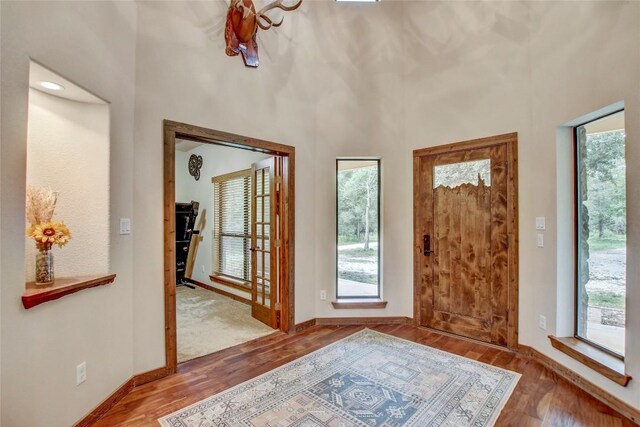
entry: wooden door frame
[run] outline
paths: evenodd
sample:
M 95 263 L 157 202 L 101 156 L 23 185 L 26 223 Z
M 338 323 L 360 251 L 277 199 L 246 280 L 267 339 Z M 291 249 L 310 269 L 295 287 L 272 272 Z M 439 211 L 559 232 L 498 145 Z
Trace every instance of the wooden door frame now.
M 414 205 L 413 209 L 414 235 L 414 322 L 416 326 L 421 326 L 421 320 L 420 316 L 422 303 L 420 298 L 421 294 L 417 257 L 422 255 L 422 237 L 417 227 L 417 207 L 415 201 L 419 191 L 420 157 L 436 155 L 489 147 L 506 144 L 508 165 L 507 178 L 507 230 L 509 242 L 508 269 L 508 305 L 507 334 L 507 348 L 517 351 L 518 343 L 518 310 L 519 268 L 518 264 L 519 242 L 518 217 L 518 192 L 517 133 L 506 134 L 419 149 L 413 151 L 413 195 Z
M 206 143 L 251 150 L 283 157 L 283 212 L 282 243 L 281 312 L 280 330 L 289 334 L 295 330 L 294 292 L 295 202 L 295 147 L 238 135 L 168 120 L 163 120 L 164 167 L 163 177 L 164 189 L 164 264 L 165 342 L 166 366 L 167 375 L 177 372 L 176 307 L 175 224 L 175 142 L 177 138 Z

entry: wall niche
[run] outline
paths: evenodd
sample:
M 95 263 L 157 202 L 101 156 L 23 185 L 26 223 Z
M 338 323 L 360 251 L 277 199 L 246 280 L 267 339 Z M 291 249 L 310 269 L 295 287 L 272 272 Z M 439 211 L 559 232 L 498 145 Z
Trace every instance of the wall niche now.
M 63 284 L 76 283 L 79 278 L 95 280 L 109 272 L 109 232 L 110 104 L 58 74 L 36 62 L 30 61 L 26 183 L 28 187 L 52 191 L 57 197 L 53 222 L 63 221 L 71 233 L 71 240 L 62 248 L 53 245 L 51 252 L 54 257 L 55 282 L 48 285 L 33 286 L 36 278 L 36 255 L 38 251 L 34 239 L 26 236 L 25 253 L 25 273 L 28 294 L 31 289 L 56 288 Z M 27 218 L 26 227 L 32 225 Z

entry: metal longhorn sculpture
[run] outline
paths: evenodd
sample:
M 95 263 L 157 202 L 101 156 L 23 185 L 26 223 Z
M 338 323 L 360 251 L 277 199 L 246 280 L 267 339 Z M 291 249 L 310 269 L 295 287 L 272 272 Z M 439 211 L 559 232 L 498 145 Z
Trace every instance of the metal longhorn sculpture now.
M 242 55 L 245 65 L 249 67 L 258 67 L 259 63 L 256 35 L 259 28 L 267 30 L 273 27 L 278 27 L 282 24 L 284 17 L 277 23 L 268 17 L 266 13 L 276 8 L 285 11 L 292 11 L 296 9 L 301 5 L 303 0 L 298 0 L 298 2 L 290 6 L 282 4 L 283 0 L 277 0 L 267 4 L 262 9 L 257 12 L 252 0 L 231 0 L 227 15 L 225 31 L 226 49 L 226 54 L 230 56 Z

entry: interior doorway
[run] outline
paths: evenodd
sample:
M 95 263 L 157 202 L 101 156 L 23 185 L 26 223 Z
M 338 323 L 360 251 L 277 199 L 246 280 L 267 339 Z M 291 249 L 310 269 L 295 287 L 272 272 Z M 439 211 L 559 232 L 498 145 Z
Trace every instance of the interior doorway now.
M 169 121 L 164 121 L 165 318 L 167 370 L 174 373 L 178 363 L 214 351 L 279 330 L 289 332 L 293 326 L 293 238 L 294 232 L 293 209 L 293 181 L 295 151 L 293 147 Z
M 514 133 L 414 151 L 414 316 L 419 325 L 510 348 L 517 347 L 518 292 L 517 135 Z

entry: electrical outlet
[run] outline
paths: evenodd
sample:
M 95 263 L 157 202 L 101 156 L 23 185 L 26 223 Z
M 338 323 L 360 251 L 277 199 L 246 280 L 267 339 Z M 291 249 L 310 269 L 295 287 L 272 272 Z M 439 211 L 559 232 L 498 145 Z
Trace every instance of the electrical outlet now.
M 123 235 L 129 235 L 131 232 L 131 220 L 128 218 L 121 218 L 120 221 L 120 234 Z
M 76 366 L 76 385 L 79 385 L 87 380 L 87 367 L 86 362 L 83 362 Z
M 542 315 L 539 315 L 539 320 L 538 324 L 539 328 L 546 331 L 547 329 L 546 320 L 546 316 Z
M 321 290 L 320 293 L 320 300 L 325 300 L 327 299 L 327 295 L 326 290 Z
M 542 233 L 538 233 L 537 236 L 537 247 L 541 248 L 544 247 L 544 236 Z

